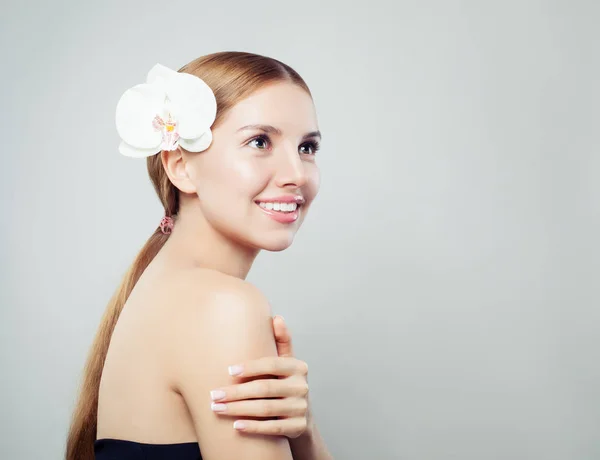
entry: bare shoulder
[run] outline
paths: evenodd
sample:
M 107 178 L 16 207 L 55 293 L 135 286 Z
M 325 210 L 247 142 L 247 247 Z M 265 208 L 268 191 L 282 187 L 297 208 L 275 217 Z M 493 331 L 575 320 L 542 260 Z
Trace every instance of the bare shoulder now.
M 270 315 L 271 311 L 268 300 L 260 290 L 252 284 L 244 280 L 213 270 L 201 268 L 197 268 L 179 273 L 170 280 L 168 289 L 173 292 L 178 303 L 177 308 L 181 310 L 181 314 L 185 319 L 189 314 L 193 317 L 199 315 L 217 318 L 221 316 L 256 314 L 265 314 Z
M 176 313 L 177 319 L 172 322 L 172 332 L 169 344 L 171 387 L 182 396 L 190 412 L 203 453 L 206 458 L 223 458 L 277 460 L 292 458 L 287 440 L 275 437 L 246 437 L 234 432 L 231 418 L 217 416 L 210 408 L 210 391 L 234 382 L 228 372 L 228 366 L 267 356 L 277 356 L 277 351 L 272 326 L 270 307 L 264 295 L 253 285 L 243 280 L 208 270 L 201 270 L 180 275 L 169 289 L 177 293 Z
M 194 269 L 179 274 L 170 282 L 169 291 L 175 293 L 170 307 L 174 313 L 171 318 L 173 363 L 178 364 L 174 374 L 180 376 L 187 373 L 188 365 L 192 360 L 202 359 L 208 370 L 212 364 L 220 367 L 225 361 L 251 359 L 277 352 L 273 336 L 271 310 L 268 300 L 260 290 L 249 282 L 210 269 Z

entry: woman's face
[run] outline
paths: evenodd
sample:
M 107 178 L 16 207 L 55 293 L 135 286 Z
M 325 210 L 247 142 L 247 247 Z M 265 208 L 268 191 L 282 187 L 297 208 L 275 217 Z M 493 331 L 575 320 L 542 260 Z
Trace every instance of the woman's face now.
M 288 82 L 278 82 L 262 88 L 232 107 L 219 126 L 213 129 L 213 141 L 209 149 L 198 154 L 192 154 L 187 159 L 186 170 L 195 187 L 204 216 L 210 225 L 221 233 L 243 245 L 273 251 L 279 251 L 289 247 L 319 189 L 319 172 L 315 159 L 315 151 L 320 140 L 314 104 L 309 94 L 299 86 Z

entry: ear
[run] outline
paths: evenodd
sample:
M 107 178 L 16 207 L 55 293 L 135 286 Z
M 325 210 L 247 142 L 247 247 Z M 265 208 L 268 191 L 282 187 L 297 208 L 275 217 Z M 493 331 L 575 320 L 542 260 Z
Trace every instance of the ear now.
M 188 173 L 186 166 L 186 160 L 179 146 L 177 150 L 171 151 L 163 150 L 161 153 L 161 158 L 164 169 L 168 177 L 175 187 L 177 187 L 181 192 L 192 194 L 196 193 L 196 188 Z

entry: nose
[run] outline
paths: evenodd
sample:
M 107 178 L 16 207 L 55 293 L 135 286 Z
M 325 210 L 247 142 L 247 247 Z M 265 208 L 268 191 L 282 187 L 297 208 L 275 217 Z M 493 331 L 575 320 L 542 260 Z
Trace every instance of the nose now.
M 307 177 L 305 165 L 297 151 L 298 150 L 293 149 L 286 149 L 280 152 L 279 161 L 276 168 L 275 182 L 277 186 L 282 188 L 291 187 L 299 188 L 305 185 L 307 181 Z

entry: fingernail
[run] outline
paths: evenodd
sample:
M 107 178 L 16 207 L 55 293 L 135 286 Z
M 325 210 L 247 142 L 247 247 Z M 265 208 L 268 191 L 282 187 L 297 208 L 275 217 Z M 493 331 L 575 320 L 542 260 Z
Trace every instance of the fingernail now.
M 219 400 L 225 398 L 226 395 L 224 391 L 220 390 L 214 390 L 210 392 L 211 396 L 211 399 L 214 401 Z
M 281 315 L 275 315 L 278 316 L 280 318 L 285 322 L 285 320 L 283 316 Z
M 234 366 L 229 366 L 228 370 L 230 375 L 233 376 L 241 374 L 243 371 L 243 367 L 240 365 L 232 365 Z
M 242 430 L 246 428 L 246 423 L 242 421 L 235 421 L 233 425 L 235 429 Z
M 214 401 L 211 405 L 211 409 L 216 412 L 224 412 L 226 409 L 226 404 L 218 403 L 214 403 Z

